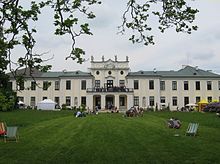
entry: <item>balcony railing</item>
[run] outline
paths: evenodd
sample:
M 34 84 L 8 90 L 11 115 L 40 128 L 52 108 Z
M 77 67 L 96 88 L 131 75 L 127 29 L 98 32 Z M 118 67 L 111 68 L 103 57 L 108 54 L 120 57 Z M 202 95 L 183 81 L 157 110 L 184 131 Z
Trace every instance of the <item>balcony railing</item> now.
M 112 87 L 108 88 L 87 88 L 87 92 L 133 92 L 133 88 L 119 87 Z

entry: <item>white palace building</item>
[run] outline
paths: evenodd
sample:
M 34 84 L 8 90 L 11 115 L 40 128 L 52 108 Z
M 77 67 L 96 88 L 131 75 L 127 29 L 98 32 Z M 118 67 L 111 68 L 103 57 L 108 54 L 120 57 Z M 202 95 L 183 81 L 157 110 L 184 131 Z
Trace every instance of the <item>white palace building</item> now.
M 114 60 L 111 59 L 105 60 L 103 56 L 100 61 L 95 61 L 93 57 L 91 57 L 91 66 L 88 72 L 76 71 L 71 72 L 67 71 L 55 72 L 44 72 L 34 71 L 33 74 L 35 80 L 26 73 L 25 82 L 19 85 L 20 91 L 16 91 L 20 101 L 24 101 L 25 105 L 35 107 L 38 102 L 44 99 L 53 99 L 60 107 L 63 104 L 73 107 L 77 107 L 83 104 L 87 106 L 88 109 L 93 109 L 97 106 L 104 110 L 109 105 L 115 106 L 120 110 L 127 110 L 133 106 L 137 106 L 145 108 L 152 107 L 156 107 L 161 108 L 168 105 L 171 110 L 175 110 L 191 103 L 196 103 L 202 100 L 206 100 L 210 102 L 214 100 L 220 100 L 220 75 L 188 65 L 177 71 L 157 71 L 156 69 L 152 69 L 152 71 L 145 71 L 131 72 L 130 70 L 128 57 L 123 61 L 118 61 L 116 55 Z M 11 76 L 12 87 L 16 90 L 16 83 Z M 50 82 L 50 88 L 47 87 Z M 21 72 L 25 70 L 20 70 Z

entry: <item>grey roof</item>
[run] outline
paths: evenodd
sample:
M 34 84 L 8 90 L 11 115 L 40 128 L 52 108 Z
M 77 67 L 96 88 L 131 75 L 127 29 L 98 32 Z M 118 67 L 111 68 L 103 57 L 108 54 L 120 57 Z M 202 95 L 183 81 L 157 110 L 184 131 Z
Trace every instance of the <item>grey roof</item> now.
M 80 70 L 76 71 L 68 72 L 69 71 L 53 72 L 41 72 L 36 69 L 33 69 L 32 71 L 28 68 L 24 69 L 22 69 L 17 71 L 16 73 L 17 75 L 21 75 L 26 78 L 33 78 L 31 77 L 38 78 L 51 78 L 68 77 L 92 77 L 91 73 L 79 71 Z M 9 78 L 13 78 L 13 74 L 12 73 L 8 73 L 8 75 L 11 77 Z M 32 73 L 32 74 L 30 73 L 31 71 Z
M 131 77 L 142 76 L 163 77 L 167 77 L 174 78 L 172 77 L 179 78 L 185 78 L 183 77 L 192 78 L 210 78 L 220 78 L 220 75 L 213 73 L 212 72 L 199 69 L 196 67 L 188 66 L 184 66 L 186 67 L 177 71 L 155 71 L 145 71 L 131 72 L 126 76 Z
M 91 77 L 93 76 L 89 73 L 88 72 L 76 71 L 70 72 L 67 71 L 63 72 L 46 72 L 41 75 L 41 77 L 55 78 L 58 77 Z

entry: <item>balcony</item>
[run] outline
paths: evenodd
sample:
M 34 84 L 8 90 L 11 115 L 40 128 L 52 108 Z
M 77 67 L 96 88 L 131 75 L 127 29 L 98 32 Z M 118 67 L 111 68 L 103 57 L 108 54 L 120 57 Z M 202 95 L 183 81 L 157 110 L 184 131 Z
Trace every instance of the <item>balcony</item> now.
M 133 92 L 133 88 L 119 87 L 111 87 L 107 88 L 87 88 L 87 92 Z

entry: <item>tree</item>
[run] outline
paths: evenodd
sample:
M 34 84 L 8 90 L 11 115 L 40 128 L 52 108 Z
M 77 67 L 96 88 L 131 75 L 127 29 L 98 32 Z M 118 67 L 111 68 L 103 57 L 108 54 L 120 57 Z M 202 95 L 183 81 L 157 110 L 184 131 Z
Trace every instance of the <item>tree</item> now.
M 37 22 L 43 8 L 50 7 L 54 12 L 54 23 L 55 29 L 54 34 L 59 36 L 68 35 L 70 36 L 72 40 L 71 51 L 66 59 L 70 58 L 80 63 L 84 62 L 83 56 L 86 52 L 81 48 L 76 46 L 76 39 L 82 35 L 92 35 L 90 28 L 88 23 L 80 23 L 83 18 L 87 20 L 95 18 L 95 14 L 90 9 L 91 6 L 98 5 L 102 2 L 98 0 L 41 0 L 29 2 L 29 7 L 21 0 L 1 0 L 0 5 L 0 73 L 4 73 L 8 66 L 12 74 L 13 74 L 17 81 L 22 81 L 22 78 L 16 74 L 17 70 L 21 68 L 28 68 L 31 70 L 36 69 L 42 71 L 46 71 L 52 67 L 49 65 L 43 65 L 44 60 L 43 57 L 44 54 L 34 54 L 33 49 L 36 42 L 33 35 L 37 32 L 36 28 L 32 26 L 32 22 Z M 134 43 L 154 44 L 153 35 L 149 34 L 152 29 L 149 24 L 148 19 L 151 16 L 156 16 L 159 23 L 158 29 L 163 33 L 167 28 L 174 27 L 177 32 L 185 32 L 190 34 L 192 31 L 197 30 L 197 26 L 192 25 L 198 10 L 194 9 L 187 5 L 186 0 L 127 0 L 127 7 L 123 14 L 123 18 L 121 26 L 119 26 L 119 33 L 124 33 L 128 30 L 132 30 L 134 32 L 129 39 Z M 17 67 L 13 70 L 11 66 L 12 62 L 11 58 L 13 54 L 12 51 L 16 46 L 22 46 L 25 50 L 25 54 L 20 56 L 16 63 Z M 154 6 L 158 6 L 155 12 Z

